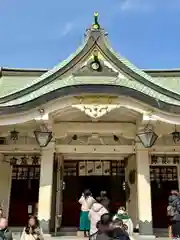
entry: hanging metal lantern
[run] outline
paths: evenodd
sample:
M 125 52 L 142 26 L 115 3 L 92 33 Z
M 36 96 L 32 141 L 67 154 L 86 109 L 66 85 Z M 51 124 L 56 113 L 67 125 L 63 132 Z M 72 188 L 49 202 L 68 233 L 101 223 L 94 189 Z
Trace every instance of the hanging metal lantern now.
M 39 165 L 39 157 L 35 155 L 36 156 L 32 156 L 32 165 Z
M 13 156 L 10 160 L 10 165 L 13 166 L 17 164 L 18 159 L 14 157 Z
M 18 138 L 19 132 L 14 129 L 14 130 L 10 132 L 10 136 L 11 140 L 15 140 L 14 141 L 18 140 Z
M 28 165 L 28 157 L 24 156 L 25 157 L 21 157 L 21 165 Z
M 38 130 L 40 131 L 36 130 L 38 131 L 34 131 L 34 133 L 36 140 L 38 143 L 40 147 L 46 147 L 48 145 L 52 138 L 52 132 L 46 131 L 42 131 Z
M 145 148 L 148 148 L 152 147 L 155 143 L 158 137 L 158 135 L 153 131 L 149 129 L 148 130 L 144 129 L 144 131 L 137 134 L 137 136 Z
M 154 155 L 152 155 L 151 158 L 151 164 L 157 164 L 158 162 L 158 157 Z
M 40 131 L 39 129 L 34 131 L 34 133 L 36 140 L 40 147 L 46 147 L 49 143 L 51 140 L 53 136 L 51 131 L 48 130 L 48 128 L 45 123 L 42 123 L 40 127 Z M 40 109 L 39 112 L 41 116 L 41 118 L 39 118 L 43 121 L 44 109 Z
M 173 164 L 179 164 L 180 163 L 179 156 L 175 156 L 174 158 L 173 156 Z
M 177 131 L 176 126 L 175 124 L 175 130 L 176 131 L 172 132 L 172 135 L 174 143 L 176 143 L 180 141 L 180 132 Z

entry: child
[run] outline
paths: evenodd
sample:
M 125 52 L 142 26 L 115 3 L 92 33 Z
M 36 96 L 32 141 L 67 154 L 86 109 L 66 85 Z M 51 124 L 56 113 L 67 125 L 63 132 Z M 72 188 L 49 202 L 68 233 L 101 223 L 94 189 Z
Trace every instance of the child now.
M 120 207 L 118 210 L 117 214 L 113 217 L 113 221 L 114 220 L 118 219 L 123 221 L 123 225 L 124 231 L 125 229 L 129 236 L 132 236 L 133 232 L 133 223 L 130 217 L 125 210 L 125 208 L 124 207 Z

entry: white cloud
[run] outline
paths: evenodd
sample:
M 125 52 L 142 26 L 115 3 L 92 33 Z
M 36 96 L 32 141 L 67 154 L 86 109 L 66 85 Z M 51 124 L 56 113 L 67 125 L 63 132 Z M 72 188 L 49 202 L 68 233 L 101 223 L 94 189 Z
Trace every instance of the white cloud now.
M 121 10 L 126 11 L 136 10 L 141 11 L 148 11 L 153 9 L 154 5 L 152 4 L 153 0 L 122 0 L 122 3 L 121 1 L 120 6 Z
M 65 24 L 62 30 L 61 36 L 64 37 L 67 35 L 73 30 L 74 26 L 73 22 L 69 22 L 65 23 Z

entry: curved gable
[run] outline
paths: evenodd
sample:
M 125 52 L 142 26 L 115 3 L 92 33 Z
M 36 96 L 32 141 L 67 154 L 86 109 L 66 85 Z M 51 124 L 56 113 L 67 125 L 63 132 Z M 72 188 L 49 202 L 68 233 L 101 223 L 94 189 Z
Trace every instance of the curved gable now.
M 180 96 L 177 92 L 173 93 L 171 88 L 162 87 L 162 84 L 156 84 L 156 80 L 149 74 L 144 71 L 139 69 L 124 58 L 116 54 L 108 43 L 107 35 L 100 25 L 93 24 L 91 28 L 87 30 L 85 41 L 79 49 L 65 61 L 59 64 L 52 69 L 33 79 L 13 93 L 0 97 L 0 106 L 1 114 L 9 108 L 15 109 L 17 107 L 16 111 L 20 110 L 23 104 L 23 108 L 34 107 L 31 103 L 42 104 L 51 99 L 48 96 L 53 94 L 52 98 L 61 96 L 57 93 L 61 93 L 62 97 L 69 94 L 76 94 L 76 89 L 79 85 L 83 89 L 88 89 L 88 86 L 92 86 L 92 92 L 94 92 L 94 88 L 101 86 L 103 90 L 107 85 L 117 89 L 116 94 L 124 94 L 124 92 L 129 93 L 129 96 L 138 99 L 137 95 L 146 97 L 141 97 L 140 100 L 146 102 L 147 99 L 151 99 L 157 103 L 157 108 L 168 109 L 161 106 L 172 105 L 171 110 L 172 112 L 176 113 L 180 106 Z M 97 71 L 90 68 L 89 64 L 97 58 L 101 66 L 101 71 Z M 130 89 L 129 91 L 124 91 L 121 89 Z M 147 102 L 152 105 L 152 100 Z

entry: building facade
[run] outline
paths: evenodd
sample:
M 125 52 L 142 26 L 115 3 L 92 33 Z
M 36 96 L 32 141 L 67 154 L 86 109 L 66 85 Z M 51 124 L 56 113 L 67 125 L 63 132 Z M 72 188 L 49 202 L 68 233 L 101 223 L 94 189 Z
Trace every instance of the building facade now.
M 37 214 L 45 231 L 55 232 L 64 227 L 78 227 L 79 210 L 78 199 L 85 188 L 90 188 L 94 196 L 98 195 L 100 190 L 107 190 L 110 198 L 112 211 L 117 211 L 118 206 L 126 206 L 129 213 L 132 217 L 135 227 L 137 226 L 141 235 L 154 235 L 154 229 L 167 227 L 166 209 L 169 192 L 173 189 L 179 189 L 179 165 L 180 147 L 178 143 L 180 139 L 180 70 L 145 70 L 139 69 L 123 57 L 116 54 L 109 44 L 107 34 L 101 27 L 98 21 L 98 15 L 95 13 L 93 25 L 86 32 L 84 42 L 76 52 L 65 61 L 49 70 L 1 69 L 0 87 L 0 200 L 5 215 L 9 217 L 10 224 L 14 226 L 24 226 L 29 215 Z

